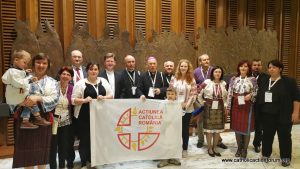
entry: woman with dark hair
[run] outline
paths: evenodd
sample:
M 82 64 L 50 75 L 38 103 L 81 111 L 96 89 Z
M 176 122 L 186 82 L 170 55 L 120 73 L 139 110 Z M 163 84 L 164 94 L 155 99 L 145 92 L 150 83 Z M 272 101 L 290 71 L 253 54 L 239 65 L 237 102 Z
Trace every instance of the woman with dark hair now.
M 73 106 L 71 102 L 71 97 L 73 89 L 73 85 L 69 83 L 74 76 L 74 72 L 72 67 L 63 66 L 59 71 L 58 74 L 60 80 L 58 84 L 60 94 L 58 102 L 54 112 L 54 119 L 52 127 L 52 138 L 51 142 L 50 161 L 50 169 L 57 169 L 56 156 L 58 152 L 59 164 L 59 168 L 65 168 L 65 161 L 67 161 L 67 168 L 73 168 L 73 162 L 75 158 L 74 147 L 73 149 L 74 137 L 73 130 L 71 125 L 72 123 L 73 110 Z
M 18 110 L 15 115 L 15 144 L 13 162 L 13 168 L 25 167 L 26 168 L 32 168 L 37 165 L 39 169 L 44 169 L 49 162 L 49 158 L 51 137 L 51 126 L 44 126 L 34 130 L 20 130 L 19 126 L 21 121 L 18 115 Z M 57 104 L 59 95 L 57 87 L 57 82 L 52 78 L 47 75 L 47 71 L 50 66 L 50 60 L 48 56 L 44 53 L 40 53 L 33 57 L 32 63 L 33 69 L 33 74 L 37 79 L 36 83 L 31 83 L 29 92 L 30 94 L 22 104 L 27 107 L 32 107 L 38 105 L 41 111 L 40 116 L 47 119 L 51 121 L 52 113 Z
M 99 71 L 99 65 L 94 63 L 88 63 L 86 68 L 87 74 L 87 78 L 81 80 L 77 82 L 74 88 L 72 96 L 72 102 L 75 107 L 74 116 L 78 119 L 79 137 L 80 141 L 79 146 L 79 151 L 81 162 L 82 167 L 86 167 L 87 162 L 91 162 L 91 151 L 90 128 L 90 108 L 89 103 L 94 99 L 102 100 L 103 99 L 112 99 L 113 95 L 111 87 L 107 80 L 101 77 L 98 77 Z
M 245 158 L 247 157 L 247 151 L 250 139 L 250 135 L 253 130 L 254 132 L 254 113 L 252 112 L 254 99 L 256 95 L 257 89 L 257 85 L 256 78 L 251 76 L 251 66 L 250 61 L 244 60 L 238 63 L 237 70 L 237 75 L 231 78 L 228 91 L 227 108 L 231 113 L 231 129 L 235 131 L 237 146 L 238 144 L 238 148 L 235 156 Z
M 278 60 L 271 60 L 268 64 L 268 71 L 270 75 L 261 82 L 261 86 L 258 91 L 257 100 L 258 107 L 262 117 L 263 130 L 262 147 L 262 154 L 263 158 L 269 158 L 272 153 L 272 146 L 274 138 L 275 133 L 277 132 L 279 143 L 280 156 L 282 165 L 285 167 L 290 165 L 292 149 L 292 143 L 291 136 L 292 124 L 298 119 L 299 115 L 299 108 L 300 94 L 295 79 L 282 75 L 283 68 L 283 64 Z
M 223 75 L 224 73 L 221 67 L 215 66 L 211 72 L 210 79 L 205 80 L 200 86 L 200 92 L 198 96 L 198 99 L 201 104 L 204 105 L 203 120 L 203 127 L 206 134 L 207 145 L 208 149 L 208 153 L 211 157 L 218 156 L 222 155 L 216 151 L 216 147 L 220 138 L 219 137 L 219 133 L 224 131 L 225 120 L 224 116 L 227 105 L 227 96 L 226 83 L 223 79 Z M 213 139 L 213 144 L 212 142 Z

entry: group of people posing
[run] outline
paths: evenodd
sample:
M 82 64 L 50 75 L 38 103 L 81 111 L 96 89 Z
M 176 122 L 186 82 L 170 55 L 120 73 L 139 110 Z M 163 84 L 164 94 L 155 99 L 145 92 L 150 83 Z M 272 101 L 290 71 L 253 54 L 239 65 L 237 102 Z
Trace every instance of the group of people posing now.
M 39 53 L 31 59 L 31 55 L 22 49 L 13 53 L 13 64 L 1 78 L 6 87 L 6 100 L 15 114 L 15 145 L 13 167 L 44 168 L 49 163 L 51 168 L 73 168 L 73 163 L 75 156 L 73 145 L 76 136 L 79 140 L 79 151 L 82 167 L 87 168 L 91 161 L 90 118 L 90 109 L 89 104 L 93 99 L 104 100 L 102 99 L 138 98 L 144 101 L 148 99 L 157 99 L 174 98 L 180 102 L 182 107 L 182 158 L 188 157 L 189 126 L 196 102 L 205 108 L 197 117 L 198 148 L 203 147 L 204 133 L 206 137 L 208 155 L 212 157 L 222 156 L 216 147 L 227 148 L 222 142 L 220 135 L 224 130 L 227 115 L 230 115 L 230 128 L 235 132 L 237 145 L 236 157 L 246 158 L 251 132 L 255 130 L 255 137 L 253 143 L 255 151 L 259 154 L 262 141 L 262 158 L 269 158 L 272 153 L 272 146 L 275 133 L 277 132 L 279 141 L 280 156 L 283 166 L 290 166 L 292 147 L 291 132 L 293 122 L 298 119 L 300 95 L 295 79 L 287 77 L 282 75 L 283 65 L 279 60 L 271 60 L 267 66 L 268 74 L 263 73 L 260 59 L 250 61 L 245 60 L 238 62 L 237 71 L 229 80 L 224 80 L 224 72 L 221 66 L 211 66 L 209 56 L 205 54 L 198 57 L 198 67 L 194 70 L 191 61 L 184 59 L 179 60 L 176 69 L 173 61 L 165 61 L 164 66 L 164 73 L 157 70 L 157 59 L 153 56 L 147 57 L 147 71 L 142 73 L 135 69 L 135 58 L 131 54 L 124 57 L 125 69 L 118 72 L 114 70 L 116 63 L 116 55 L 108 52 L 104 57 L 104 70 L 100 72 L 100 64 L 91 62 L 83 66 L 83 55 L 78 49 L 71 52 L 72 66 L 64 66 L 59 69 L 56 80 L 46 74 L 51 64 L 49 56 L 43 53 Z M 163 167 L 169 164 L 182 165 L 178 159 L 160 160 L 158 167 Z M 32 70 L 26 68 L 32 61 Z M 56 159 L 58 153 L 59 166 L 57 166 Z

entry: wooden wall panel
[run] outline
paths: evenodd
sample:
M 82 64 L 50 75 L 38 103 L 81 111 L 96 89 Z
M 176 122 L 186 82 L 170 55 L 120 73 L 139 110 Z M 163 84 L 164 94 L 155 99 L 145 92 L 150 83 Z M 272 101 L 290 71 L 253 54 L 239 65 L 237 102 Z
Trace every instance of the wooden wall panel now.
M 81 26 L 87 22 L 87 1 L 85 0 L 74 0 L 73 10 L 74 14 L 74 23 L 79 23 Z
M 196 29 L 204 27 L 205 15 L 205 0 L 196 0 L 195 3 L 195 27 Z
M 268 29 L 272 30 L 276 30 L 276 2 L 275 0 L 266 0 L 265 9 L 265 28 Z M 278 6 L 280 5 L 278 4 L 277 4 Z
M 227 17 L 228 17 L 227 21 L 227 25 L 233 27 L 233 28 L 235 31 L 238 27 L 238 0 L 228 0 L 227 6 L 228 12 Z
M 291 11 L 292 11 L 291 2 L 289 1 L 285 1 L 283 0 L 283 9 L 282 13 L 283 17 L 282 26 L 282 38 L 281 49 L 281 53 L 280 58 L 285 67 L 284 71 L 283 69 L 283 74 L 287 76 L 289 72 L 289 68 L 286 66 L 289 65 L 289 57 L 291 54 L 291 39 L 292 37 L 291 32 L 292 27 L 291 18 L 292 20 Z
M 226 18 L 227 14 L 226 16 L 227 11 L 226 6 L 226 0 L 219 0 L 217 1 L 217 5 L 216 9 L 217 7 L 216 11 L 217 9 L 216 16 L 216 26 L 217 30 L 219 28 L 225 28 L 226 26 Z
M 2 57 L 2 71 L 3 71 L 9 68 L 10 63 L 11 51 L 12 44 L 14 40 L 16 37 L 16 33 L 14 29 L 14 24 L 16 20 L 16 1 L 4 0 L 2 1 L 1 2 L 1 30 L 2 34 L 1 38 L 2 44 L 2 53 L 1 51 Z
M 121 32 L 128 31 L 130 30 L 126 29 L 126 22 L 127 14 L 126 16 L 127 7 L 126 7 L 127 5 L 126 0 L 118 0 L 118 14 L 119 18 L 118 16 L 119 27 Z
M 252 28 L 256 29 L 257 27 L 257 19 L 258 21 L 257 14 L 257 1 L 255 0 L 248 0 L 247 3 L 247 27 L 248 25 L 251 29 Z
M 295 76 L 297 80 L 298 87 L 300 88 L 300 3 L 298 0 L 298 2 L 297 6 L 298 4 L 297 20 L 296 28 L 298 28 L 297 31 L 297 42 L 296 40 L 297 48 L 296 59 L 295 63 L 297 63 L 296 66 L 296 76 Z
M 162 0 L 161 3 L 161 31 L 165 31 L 170 32 L 171 30 L 171 15 L 172 11 L 171 6 L 171 0 Z
M 171 21 L 172 22 L 171 29 L 173 33 L 179 34 L 184 31 L 184 22 L 185 14 L 184 5 L 186 0 L 172 0 L 172 4 L 171 2 L 172 8 L 171 6 L 172 10 Z
M 216 28 L 217 20 L 217 1 L 215 0 L 208 0 L 207 7 L 207 24 L 206 22 L 207 27 L 214 28 Z
M 16 1 L 4 0 L 0 1 L 0 17 L 1 15 L 0 21 L 1 33 L 1 43 L 0 41 L 1 47 L 1 76 L 9 67 L 11 62 L 10 57 L 11 59 L 11 50 L 13 42 L 16 37 L 16 33 L 14 29 L 14 24 L 16 20 L 16 12 L 17 14 L 16 7 Z M 14 143 L 13 130 L 13 118 L 9 118 L 8 120 L 6 142 L 7 145 L 10 145 Z M 4 99 L 4 87 L 3 83 L 0 83 L 1 93 L 1 101 L 3 97 Z
M 146 4 L 145 0 L 135 0 L 134 3 L 134 26 L 135 30 L 140 29 L 141 29 L 144 37 L 146 36 Z
M 185 11 L 184 20 L 184 31 L 186 39 L 191 39 L 194 43 L 194 40 L 192 40 L 191 37 L 194 33 L 195 29 L 195 13 L 196 15 L 195 8 L 195 1 L 193 0 L 186 0 L 184 6 Z
M 88 26 L 90 34 L 97 39 L 101 38 L 103 35 L 106 22 L 106 9 L 105 0 L 88 0 L 87 3 L 87 14 Z
M 109 27 L 109 37 L 112 39 L 114 36 L 114 27 L 118 25 L 118 20 L 119 22 L 118 15 L 118 2 L 115 0 L 106 0 L 106 23 Z
M 53 28 L 54 26 L 54 0 L 39 0 L 39 11 L 38 9 L 39 15 L 40 23 L 42 23 L 42 27 L 45 28 L 43 21 L 46 20 L 48 20 Z

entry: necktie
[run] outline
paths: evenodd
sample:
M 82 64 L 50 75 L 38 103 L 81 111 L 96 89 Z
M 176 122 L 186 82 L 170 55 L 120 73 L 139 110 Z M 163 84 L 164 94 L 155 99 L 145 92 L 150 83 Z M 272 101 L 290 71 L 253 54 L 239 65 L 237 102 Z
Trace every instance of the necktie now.
M 76 68 L 77 75 L 76 78 L 76 82 L 77 82 L 81 79 L 80 74 L 80 70 L 79 72 L 80 68 Z

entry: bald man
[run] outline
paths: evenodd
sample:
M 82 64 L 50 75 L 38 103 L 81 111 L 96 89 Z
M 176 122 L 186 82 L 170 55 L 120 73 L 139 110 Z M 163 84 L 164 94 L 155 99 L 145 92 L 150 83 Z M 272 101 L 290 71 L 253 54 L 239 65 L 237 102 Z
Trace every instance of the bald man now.
M 157 60 L 154 56 L 150 56 L 147 60 L 147 66 L 148 70 L 141 75 L 141 86 L 143 94 L 147 97 L 145 98 L 154 99 L 161 99 L 161 100 L 165 99 L 166 93 L 167 85 L 165 82 L 162 72 L 159 72 L 157 69 Z
M 210 59 L 208 55 L 207 54 L 203 54 L 198 57 L 198 61 L 199 67 L 196 68 L 194 72 L 194 77 L 198 86 L 200 86 L 206 79 L 210 79 L 211 75 L 211 72 L 213 68 L 214 67 L 210 66 Z M 203 119 L 202 117 L 199 121 L 198 119 L 197 126 L 198 140 L 197 147 L 202 149 L 204 141 L 203 124 Z M 226 145 L 222 143 L 222 139 L 220 135 L 219 137 L 220 139 L 217 145 L 219 147 L 224 149 L 228 149 Z
M 71 53 L 71 62 L 74 73 L 73 79 L 69 82 L 72 83 L 74 85 L 81 79 L 86 78 L 87 76 L 86 67 L 82 65 L 83 61 L 83 56 L 81 51 L 77 50 L 73 50 Z
M 126 55 L 124 59 L 125 68 L 122 72 L 121 70 L 121 79 L 120 83 L 121 91 L 120 98 L 145 98 L 141 90 L 141 81 L 140 72 L 136 70 L 135 69 L 135 60 L 134 56 L 130 55 Z
M 169 84 L 171 80 L 174 75 L 174 73 L 175 65 L 173 61 L 167 61 L 165 62 L 164 63 L 164 76 L 166 81 L 166 85 L 168 85 L 165 87 L 169 87 Z

